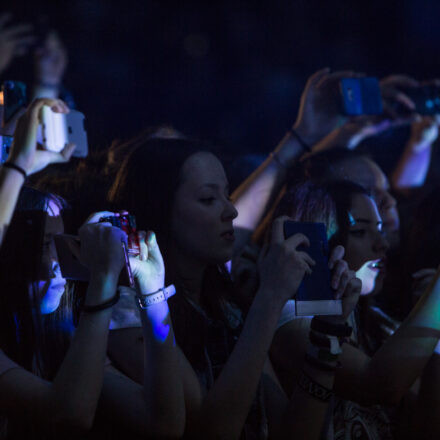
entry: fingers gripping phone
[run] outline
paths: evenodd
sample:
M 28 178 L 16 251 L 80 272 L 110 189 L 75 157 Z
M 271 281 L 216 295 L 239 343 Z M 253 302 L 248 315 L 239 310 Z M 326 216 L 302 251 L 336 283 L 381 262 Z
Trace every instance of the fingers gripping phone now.
M 57 234 L 54 238 L 58 256 L 61 272 L 64 278 L 73 280 L 84 281 L 88 281 L 90 276 L 89 269 L 80 262 L 80 241 L 79 237 L 65 234 Z M 123 245 L 125 256 L 125 268 L 120 277 L 118 284 L 133 287 L 134 281 L 129 261 L 129 255 L 138 256 L 140 252 L 140 245 L 137 233 L 136 226 L 135 217 L 130 214 L 118 216 L 102 217 L 99 222 L 109 222 L 114 226 L 124 230 L 127 234 L 128 241 L 128 246 Z
M 74 143 L 76 147 L 73 154 L 76 157 L 86 157 L 88 153 L 87 133 L 85 127 L 85 117 L 80 111 L 72 110 L 66 114 L 53 112 L 49 106 L 43 106 L 41 112 L 41 122 L 37 137 L 38 142 L 42 144 L 44 149 L 55 152 L 59 152 L 64 148 L 67 143 Z
M 340 299 L 334 300 L 334 292 L 331 287 L 331 274 L 328 266 L 329 250 L 325 225 L 321 223 L 285 221 L 284 226 L 284 234 L 286 238 L 299 233 L 303 234 L 309 239 L 310 247 L 300 246 L 296 250 L 307 252 L 314 260 L 316 264 L 312 268 L 312 275 L 306 275 L 299 287 L 295 300 L 295 311 L 297 316 L 328 315 L 342 315 L 342 303 Z

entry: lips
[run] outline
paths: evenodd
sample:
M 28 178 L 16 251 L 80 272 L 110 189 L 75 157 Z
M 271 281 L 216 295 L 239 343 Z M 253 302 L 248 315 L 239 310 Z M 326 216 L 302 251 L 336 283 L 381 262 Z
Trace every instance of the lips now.
M 235 241 L 235 238 L 234 229 L 230 229 L 221 233 L 220 236 L 224 239 L 231 242 Z
M 381 271 L 385 270 L 385 260 L 383 259 L 378 259 L 370 262 L 367 267 L 372 270 L 377 271 Z

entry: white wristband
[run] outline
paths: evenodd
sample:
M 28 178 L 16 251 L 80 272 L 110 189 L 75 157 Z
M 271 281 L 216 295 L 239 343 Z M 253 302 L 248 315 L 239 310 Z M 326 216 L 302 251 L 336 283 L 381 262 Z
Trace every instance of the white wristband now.
M 145 309 L 150 306 L 165 301 L 176 293 L 176 289 L 175 289 L 174 285 L 170 285 L 170 286 L 159 289 L 158 291 L 150 294 L 138 294 L 136 297 L 138 305 L 141 309 Z

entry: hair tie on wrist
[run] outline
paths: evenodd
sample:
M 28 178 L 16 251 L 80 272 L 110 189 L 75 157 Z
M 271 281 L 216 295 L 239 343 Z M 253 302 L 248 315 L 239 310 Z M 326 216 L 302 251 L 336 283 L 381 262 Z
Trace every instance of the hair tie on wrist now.
M 292 128 L 288 130 L 290 131 L 289 132 L 293 137 L 297 138 L 296 139 L 303 148 L 305 151 L 309 153 L 312 152 L 311 148 L 293 128 Z
M 13 169 L 23 175 L 24 179 L 28 178 L 27 177 L 27 175 L 24 169 L 17 165 L 11 162 L 5 162 L 3 165 L 3 167 Z
M 333 395 L 333 391 L 325 387 L 314 380 L 308 375 L 303 371 L 302 371 L 299 379 L 298 384 L 300 388 L 315 398 L 324 402 L 328 402 Z
M 81 308 L 82 312 L 92 313 L 104 310 L 112 307 L 119 301 L 120 297 L 120 292 L 118 288 L 116 292 L 116 293 L 112 298 L 105 302 L 97 305 L 88 306 L 84 305 Z

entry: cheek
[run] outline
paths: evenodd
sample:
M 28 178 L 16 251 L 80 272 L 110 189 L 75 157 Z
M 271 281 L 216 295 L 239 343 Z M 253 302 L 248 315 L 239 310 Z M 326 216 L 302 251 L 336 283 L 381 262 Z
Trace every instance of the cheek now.
M 359 270 L 366 261 L 367 261 L 364 254 L 364 246 L 360 243 L 354 240 L 349 239 L 346 245 L 345 250 L 345 254 L 344 258 L 346 261 L 350 269 L 355 271 Z

